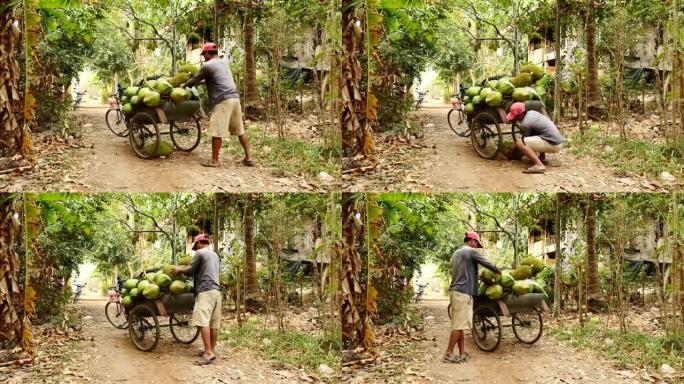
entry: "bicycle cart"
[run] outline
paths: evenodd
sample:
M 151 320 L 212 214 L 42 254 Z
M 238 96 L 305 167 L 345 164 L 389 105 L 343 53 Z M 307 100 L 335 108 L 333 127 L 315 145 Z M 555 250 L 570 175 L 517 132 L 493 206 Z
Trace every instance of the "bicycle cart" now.
M 503 119 L 510 108 L 514 101 L 507 100 L 502 107 L 490 107 L 486 105 L 478 105 L 475 111 L 468 116 L 468 125 L 470 134 L 471 142 L 478 155 L 486 159 L 494 159 L 501 153 L 504 142 L 504 137 L 510 135 L 512 142 L 516 141 L 516 134 L 520 135 L 520 130 L 519 126 L 515 121 L 511 124 L 506 124 Z M 546 114 L 543 102 L 538 100 L 530 100 L 524 102 L 526 107 L 526 111 L 533 110 Z
M 175 148 L 185 152 L 190 152 L 198 146 L 201 136 L 200 118 L 206 118 L 199 100 L 189 100 L 177 103 L 168 101 L 157 107 L 139 106 L 130 116 L 126 116 L 126 123 L 130 145 L 138 156 L 145 159 L 152 158 L 148 153 L 157 153 L 162 141 L 161 135 L 169 134 Z M 159 130 L 159 124 L 169 124 L 169 131 L 163 132 Z M 151 147 L 146 147 L 151 144 Z
M 530 293 L 520 296 L 510 294 L 500 300 L 491 300 L 485 297 L 474 296 L 472 328 L 471 332 L 476 345 L 483 351 L 491 352 L 497 349 L 501 341 L 502 335 L 502 327 L 511 327 L 516 338 L 521 342 L 527 344 L 533 344 L 541 338 L 543 331 L 543 318 L 542 313 L 548 309 L 544 299 L 545 295 L 541 293 Z M 502 317 L 511 317 L 511 323 L 502 325 Z
M 182 344 L 192 344 L 200 334 L 199 328 L 192 326 L 192 315 L 195 299 L 193 293 L 185 293 L 175 296 L 167 294 L 155 300 L 144 299 L 137 301 L 131 308 L 127 310 L 129 335 L 133 343 L 139 350 L 147 352 L 154 350 L 158 344 L 162 327 L 168 326 L 173 338 Z M 166 317 L 170 318 L 168 324 L 160 324 L 159 317 Z

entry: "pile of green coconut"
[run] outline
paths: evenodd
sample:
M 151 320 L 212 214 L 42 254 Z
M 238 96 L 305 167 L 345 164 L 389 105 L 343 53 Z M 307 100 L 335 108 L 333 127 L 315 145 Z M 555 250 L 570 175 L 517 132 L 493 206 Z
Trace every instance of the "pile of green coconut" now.
M 174 274 L 172 270 L 178 265 L 167 265 L 159 271 L 154 273 L 147 273 L 140 279 L 131 278 L 124 282 L 124 287 L 121 292 L 121 303 L 127 308 L 133 307 L 135 303 L 143 299 L 154 300 L 168 294 L 175 296 L 193 291 L 193 282 L 188 280 L 186 276 Z M 189 265 L 193 257 L 187 256 L 179 259 L 179 265 Z
M 485 87 L 473 86 L 466 90 L 466 95 L 463 101 L 465 105 L 463 111 L 467 114 L 472 114 L 481 107 L 486 106 L 497 108 L 503 105 L 505 101 L 513 101 L 522 102 L 530 100 L 540 100 L 545 91 L 542 79 L 546 72 L 539 66 L 532 64 L 527 64 L 521 67 L 520 72 L 517 76 L 511 78 L 505 77 L 498 80 L 491 80 L 487 82 Z
M 484 268 L 479 275 L 480 283 L 478 293 L 479 296 L 484 296 L 492 300 L 498 300 L 509 294 L 520 296 L 530 293 L 545 293 L 545 284 L 541 272 L 547 268 L 543 260 L 533 256 L 529 256 L 522 259 L 520 266 L 513 270 L 504 270 L 499 274 Z

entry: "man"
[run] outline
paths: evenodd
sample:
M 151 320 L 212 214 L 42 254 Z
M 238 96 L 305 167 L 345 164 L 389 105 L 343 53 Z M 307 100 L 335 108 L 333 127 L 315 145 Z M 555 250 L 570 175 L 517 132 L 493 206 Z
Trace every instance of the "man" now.
M 506 116 L 507 121 L 511 122 L 516 120 L 521 121 L 522 134 L 522 138 L 516 138 L 516 147 L 533 162 L 533 165 L 523 171 L 525 173 L 536 173 L 540 174 L 545 172 L 546 153 L 558 153 L 562 147 L 563 139 L 556 125 L 546 116 L 539 112 L 531 110 L 526 112 L 525 104 L 521 102 L 515 102 L 510 108 L 509 112 Z M 535 152 L 540 152 L 539 157 Z
M 450 286 L 450 299 L 451 333 L 447 349 L 442 362 L 457 363 L 463 363 L 469 360 L 470 356 L 465 350 L 464 330 L 471 328 L 473 312 L 473 296 L 478 295 L 478 264 L 500 274 L 500 269 L 486 258 L 476 251 L 476 248 L 483 248 L 480 242 L 480 236 L 475 232 L 466 232 L 463 246 L 453 253 L 451 261 L 452 267 L 452 280 Z M 454 355 L 454 349 L 457 343 L 459 348 L 459 355 Z
M 227 63 L 219 58 L 216 45 L 212 43 L 205 43 L 200 53 L 204 59 L 205 63 L 197 74 L 181 87 L 188 88 L 204 81 L 211 101 L 214 107 L 210 122 L 208 133 L 212 138 L 212 158 L 201 163 L 204 167 L 220 167 L 219 154 L 223 139 L 232 135 L 238 137 L 245 154 L 242 164 L 249 166 L 253 165 L 250 155 L 248 140 L 244 130 L 239 94 L 229 67 Z
M 196 251 L 190 265 L 173 268 L 173 274 L 193 274 L 194 292 L 196 296 L 193 314 L 193 324 L 200 329 L 204 349 L 199 352 L 199 359 L 196 364 L 203 365 L 209 364 L 216 359 L 215 351 L 221 318 L 221 298 L 219 278 L 219 256 L 209 248 L 209 239 L 203 234 L 199 234 L 195 239 L 192 250 Z

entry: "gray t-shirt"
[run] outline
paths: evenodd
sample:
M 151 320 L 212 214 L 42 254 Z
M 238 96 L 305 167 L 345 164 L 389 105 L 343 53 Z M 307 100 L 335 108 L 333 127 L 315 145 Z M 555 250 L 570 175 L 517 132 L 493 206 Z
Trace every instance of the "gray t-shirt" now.
M 546 116 L 536 111 L 531 111 L 527 112 L 521 123 L 523 138 L 523 142 L 525 137 L 538 136 L 554 146 L 562 143 L 563 139 L 556 125 Z
M 208 247 L 205 247 L 195 252 L 194 256 L 187 272 L 193 274 L 194 284 L 194 291 L 196 295 L 202 292 L 213 290 L 217 290 L 220 288 L 219 279 L 219 256 Z
M 239 98 L 239 94 L 231 73 L 229 66 L 226 62 L 218 58 L 214 58 L 204 63 L 199 72 L 192 78 L 186 82 L 186 87 L 189 88 L 204 80 L 210 100 L 216 105 L 225 100 L 233 98 Z
M 451 260 L 452 270 L 451 272 L 452 278 L 449 290 L 464 293 L 473 296 L 477 296 L 478 292 L 478 264 L 493 271 L 498 271 L 497 267 L 473 248 L 469 246 L 465 245 L 453 253 Z

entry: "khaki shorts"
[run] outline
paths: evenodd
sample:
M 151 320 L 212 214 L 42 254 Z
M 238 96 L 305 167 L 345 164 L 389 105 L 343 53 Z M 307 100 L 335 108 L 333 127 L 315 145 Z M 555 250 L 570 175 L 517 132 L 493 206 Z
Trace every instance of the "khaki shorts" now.
M 240 136 L 244 134 L 244 128 L 242 118 L 242 114 L 240 102 L 239 98 L 231 98 L 223 101 L 216 105 L 215 106 L 210 119 L 209 130 L 208 128 L 207 134 L 212 137 L 228 138 L 231 135 L 236 136 Z
M 451 330 L 471 330 L 473 313 L 473 301 L 472 296 L 456 291 L 450 291 Z
M 221 310 L 222 298 L 220 290 L 210 290 L 198 294 L 195 300 L 195 304 L 193 312 L 193 326 L 204 327 L 208 326 L 213 329 L 219 329 L 221 320 Z
M 543 153 L 557 153 L 562 149 L 562 144 L 554 145 L 546 141 L 542 138 L 538 136 L 532 136 L 528 137 L 524 137 L 523 141 L 525 145 L 531 149 L 536 152 Z

